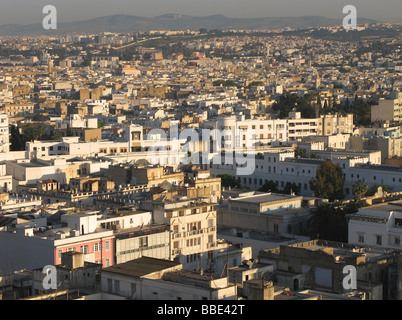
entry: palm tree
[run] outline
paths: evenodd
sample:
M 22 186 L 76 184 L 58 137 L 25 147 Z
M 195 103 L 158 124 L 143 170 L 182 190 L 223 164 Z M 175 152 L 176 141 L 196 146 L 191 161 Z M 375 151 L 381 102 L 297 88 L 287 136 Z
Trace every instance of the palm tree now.
M 368 189 L 368 187 L 365 181 L 359 180 L 357 181 L 356 181 L 352 187 L 352 192 L 356 195 L 357 195 L 360 200 L 364 194 L 367 193 Z

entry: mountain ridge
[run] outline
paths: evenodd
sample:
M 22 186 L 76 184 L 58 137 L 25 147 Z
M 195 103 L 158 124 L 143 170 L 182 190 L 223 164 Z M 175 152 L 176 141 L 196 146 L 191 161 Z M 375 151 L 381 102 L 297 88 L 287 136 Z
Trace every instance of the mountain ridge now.
M 145 17 L 123 14 L 110 15 L 81 21 L 58 23 L 58 30 L 44 30 L 41 23 L 27 25 L 13 24 L 0 25 L 0 35 L 7 35 L 11 36 L 22 35 L 46 35 L 44 34 L 56 35 L 76 33 L 96 33 L 105 32 L 128 33 L 140 31 L 161 30 L 198 30 L 202 28 L 227 30 L 230 29 L 259 30 L 265 30 L 282 29 L 288 27 L 294 29 L 300 29 L 312 27 L 321 27 L 341 25 L 343 20 L 318 16 L 282 17 L 238 18 L 227 17 L 221 14 L 212 15 L 203 17 L 186 15 L 180 14 L 169 13 L 154 17 Z M 374 23 L 379 22 L 372 19 L 360 18 L 358 24 Z

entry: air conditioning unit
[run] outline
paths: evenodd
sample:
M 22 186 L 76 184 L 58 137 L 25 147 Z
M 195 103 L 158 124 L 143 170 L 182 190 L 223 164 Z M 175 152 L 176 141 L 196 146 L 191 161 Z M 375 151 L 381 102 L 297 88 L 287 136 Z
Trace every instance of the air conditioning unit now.
M 70 232 L 70 236 L 73 237 L 79 236 L 80 234 L 78 230 L 71 230 Z

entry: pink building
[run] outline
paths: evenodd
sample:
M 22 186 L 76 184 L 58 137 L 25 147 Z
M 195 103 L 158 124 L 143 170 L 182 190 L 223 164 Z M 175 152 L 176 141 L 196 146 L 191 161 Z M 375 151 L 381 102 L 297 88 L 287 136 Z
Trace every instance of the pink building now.
M 18 228 L 0 232 L 0 269 L 2 274 L 18 270 L 26 269 L 30 270 L 35 269 L 42 268 L 47 265 L 59 265 L 61 262 L 61 254 L 64 252 L 83 252 L 85 261 L 102 264 L 103 268 L 114 265 L 114 235 L 112 230 L 108 230 L 97 227 L 97 218 L 96 214 L 92 214 L 75 213 L 73 214 L 66 214 L 61 217 L 62 228 L 44 230 L 38 230 L 31 227 L 27 228 Z

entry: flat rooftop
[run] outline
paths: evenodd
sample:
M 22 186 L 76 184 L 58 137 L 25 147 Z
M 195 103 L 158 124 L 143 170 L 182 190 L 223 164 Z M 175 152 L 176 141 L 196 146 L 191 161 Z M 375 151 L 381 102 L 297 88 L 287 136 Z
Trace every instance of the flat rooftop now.
M 102 269 L 102 272 L 106 272 L 124 275 L 139 278 L 153 273 L 158 272 L 181 265 L 181 263 L 174 262 L 166 260 L 146 257 L 141 257 L 141 258 L 133 260 Z
M 371 210 L 372 211 L 377 211 L 384 212 L 388 213 L 392 211 L 398 211 L 402 212 L 402 200 L 398 201 L 393 201 L 395 202 L 376 204 L 365 208 L 361 208 L 359 212 L 366 213 L 364 214 L 369 214 Z
M 281 201 L 294 200 L 298 198 L 302 199 L 302 197 L 300 196 L 296 196 L 280 194 L 272 193 L 263 193 L 265 194 L 253 195 L 249 197 L 241 197 L 233 199 L 230 199 L 231 202 L 244 202 L 256 204 L 260 204 L 264 203 Z

